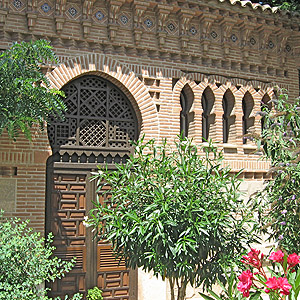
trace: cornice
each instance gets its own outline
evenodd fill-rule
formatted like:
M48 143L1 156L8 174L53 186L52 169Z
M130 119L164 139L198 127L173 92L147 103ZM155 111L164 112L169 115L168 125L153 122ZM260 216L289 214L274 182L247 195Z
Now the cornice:
M300 54L299 42L300 38L299 22L286 21L283 17L264 6L252 4L248 1L228 0L149 0L81 0L46 0L42 1L34 0L2 0L0 11L0 30L5 41L16 40L15 36L32 36L43 36L51 41L55 45L84 49L99 52L125 54L135 56L145 56L171 61L179 61L227 68L248 70L271 75L285 73L285 64L290 57L294 61ZM10 23L6 24L7 16L11 14L10 21L19 17L27 19L28 28L14 30ZM53 23L53 33L49 29L45 35L36 25L39 19L48 19L47 24ZM66 29L66 24L76 26L78 35L71 35ZM221 52L211 59L209 50L219 48ZM90 29L103 33L101 39L95 38ZM130 38L124 41L119 38L126 31ZM143 38L151 38L152 43L145 46ZM274 70L268 70L268 63L273 59ZM230 55L232 51L238 54L234 62ZM166 41L172 40L172 48L168 48ZM253 56L257 57L256 62L250 61ZM191 51L189 45L193 45Z

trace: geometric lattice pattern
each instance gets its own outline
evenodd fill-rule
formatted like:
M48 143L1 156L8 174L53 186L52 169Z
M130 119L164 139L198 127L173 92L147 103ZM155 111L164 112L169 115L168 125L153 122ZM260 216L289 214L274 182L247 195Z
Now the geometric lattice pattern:
M130 102L121 90L110 82L98 76L88 75L74 80L61 89L65 92L66 98L63 98L67 108L64 120L51 118L48 127L48 135L53 152L59 152L64 153L70 149L76 149L80 151L93 148L96 155L102 151L112 149L122 152L130 148L129 140L136 140L138 136L137 123L136 115Z
M91 146L100 147L104 145L105 145L106 129L105 125L106 124L101 121L93 120L87 120L83 121L80 127L80 132L79 134L80 140L84 145Z

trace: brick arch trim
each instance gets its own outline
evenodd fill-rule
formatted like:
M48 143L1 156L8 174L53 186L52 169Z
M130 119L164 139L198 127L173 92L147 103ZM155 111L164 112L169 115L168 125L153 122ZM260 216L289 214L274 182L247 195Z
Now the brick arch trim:
M224 88L226 91L229 83L232 88L232 91L234 91L234 86L238 85L246 87L246 86L250 86L254 88L259 88L259 89L264 91L268 91L273 88L276 84L272 82L273 83L266 83L256 80L247 80L240 78L231 78L230 80L226 77L219 75L210 75L198 73L188 73L185 78L190 81L193 82L191 81L207 82L213 85L217 83L221 84L221 86L225 86Z
M71 80L89 74L99 75L109 80L121 89L128 98L133 106L137 116L140 130L141 133L147 135L147 131L151 132L151 138L159 138L159 121L157 111L155 105L150 96L148 90L137 76L131 70L114 59L102 54L90 54L71 59L55 68L54 70L47 74L50 84L53 88L60 89Z
M180 95L184 88L187 86L190 88L194 96L195 92L194 89L196 85L195 83L189 80L185 77L181 77L176 83L173 88L172 99L176 103L180 106Z

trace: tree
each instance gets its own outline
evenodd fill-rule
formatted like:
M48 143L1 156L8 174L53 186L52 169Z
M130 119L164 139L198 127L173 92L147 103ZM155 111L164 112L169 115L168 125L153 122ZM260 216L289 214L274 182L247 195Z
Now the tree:
M152 271L156 276L160 275L169 281L172 300L175 300L175 286L178 290L177 299L184 300L187 284L210 286L218 279L224 280L223 275L222 264L227 264L238 257L245 245L252 241L250 221L251 217L244 204L239 198L237 175L230 174L230 169L222 166L222 156L212 145L203 149L206 155L200 156L196 148L189 140L185 139L175 143L173 149L169 148L165 139L161 145L155 145L154 139L144 144L143 140L135 144L135 154L123 165L116 165L116 170L112 171L105 169L99 171L95 176L99 185L99 190L102 194L95 205L90 222L98 231L100 238L110 241L117 257L125 260L127 267L134 268L141 267L146 271Z
M278 241L280 247L286 250L290 253L299 252L300 246L300 158L300 98L293 103L289 102L287 94L281 93L277 99L271 100L273 104L273 108L266 106L260 113L264 120L264 124L261 137L257 135L256 139L259 147L263 146L264 157L272 162L270 171L273 175L274 180L270 180L262 192L258 193L257 198L262 206L260 210L262 228L262 232L270 234L270 239Z
M252 0L253 3L268 4L272 7L276 7L277 6L284 10L296 11L300 11L300 5L299 0Z
M11 48L3 52L0 56L0 135L5 129L8 131L9 137L15 139L21 130L27 138L31 137L30 127L34 124L39 124L42 129L45 122L50 114L56 114L61 117L61 112L65 109L65 105L61 99L62 93L54 89L51 89L47 78L41 71L40 67L47 62L57 62L57 59L49 43L43 39L28 43L24 42L14 44Z

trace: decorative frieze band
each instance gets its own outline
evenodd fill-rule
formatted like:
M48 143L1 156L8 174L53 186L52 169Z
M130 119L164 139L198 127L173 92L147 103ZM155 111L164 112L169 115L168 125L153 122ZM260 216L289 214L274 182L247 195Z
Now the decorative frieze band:
M216 4L213 9L200 1L198 5L187 2L183 5L175 0L170 6L160 1L124 0L111 0L107 1L85 0L81 3L59 0L54 4L53 0L5 0L2 4L0 10L0 23L5 23L7 12L16 14L26 12L28 29L32 33L35 29L38 18L54 18L56 31L52 35L63 35L63 30L66 22L80 22L82 29L82 38L87 39L93 39L90 35L91 27L98 26L100 30L106 30L108 38L113 42L121 29L126 29L132 31L134 43L138 46L143 38L144 33L154 33L157 37L157 46L163 47L167 36L180 38L180 50L187 49L191 40L198 39L202 46L202 50L205 54L209 51L211 43L217 42L221 43L225 55L229 54L231 48L240 48L246 59L249 55L249 51L257 50L263 53L262 57L264 61L271 50L287 54L293 53L293 35L299 35L299 23L293 21L285 22L279 22L275 17L265 13L256 14L250 9L244 9L239 12L228 10L228 7L216 0ZM220 40L216 39L220 33ZM212 27L219 28L215 31Z

